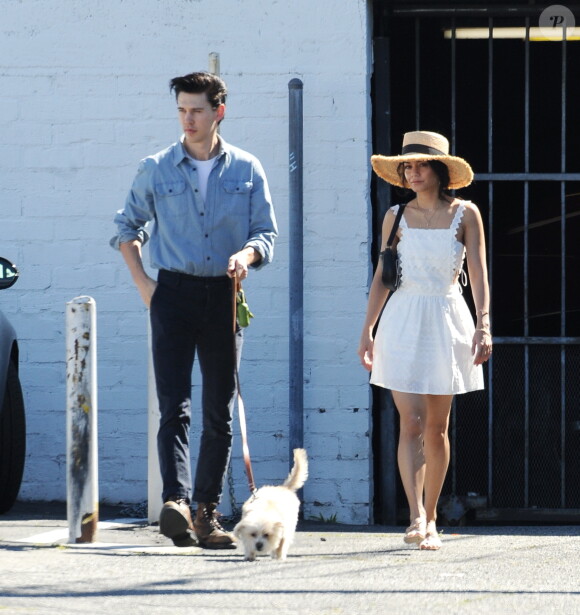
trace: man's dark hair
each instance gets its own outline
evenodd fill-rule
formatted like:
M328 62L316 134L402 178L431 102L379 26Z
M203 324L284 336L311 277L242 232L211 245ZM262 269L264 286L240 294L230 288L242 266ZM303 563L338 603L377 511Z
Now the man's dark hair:
M227 95L227 88L225 82L217 76L208 72L196 72L180 77L173 78L170 82L170 91L175 92L176 100L180 92L196 94L205 92L210 105L215 109L221 104L225 104Z

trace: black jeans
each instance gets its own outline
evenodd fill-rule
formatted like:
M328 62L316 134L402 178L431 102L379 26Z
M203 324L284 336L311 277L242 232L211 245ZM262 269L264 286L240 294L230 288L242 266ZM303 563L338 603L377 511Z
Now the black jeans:
M161 473L163 484L163 502L172 496L199 502L219 502L231 451L232 433L232 416L236 391L235 383L234 340L232 320L232 283L229 277L202 278L161 270L158 277L158 285L152 298L150 309L153 359L160 413L160 426L157 439ZM202 431L193 494L191 488L189 437L191 418L191 375L196 351L198 356L202 378ZM238 328L235 338L236 358L239 364L243 339L242 331Z

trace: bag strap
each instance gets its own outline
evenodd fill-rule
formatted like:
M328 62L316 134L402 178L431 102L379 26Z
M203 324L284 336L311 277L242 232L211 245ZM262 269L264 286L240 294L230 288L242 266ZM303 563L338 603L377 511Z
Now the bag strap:
M250 455L247 436L246 422L244 405L241 393L239 375L237 364L237 357L235 340L237 320L237 293L242 288L240 279L234 273L232 280L232 299L233 321L233 345L234 361L235 381L237 393L237 398L240 428L242 440L242 448L244 461L249 488L252 494L256 493L256 489L253 475Z
M390 248L393 242L396 233L398 229L403 212L406 205L407 204L399 205L399 208L395 218L395 220L388 239L386 247Z

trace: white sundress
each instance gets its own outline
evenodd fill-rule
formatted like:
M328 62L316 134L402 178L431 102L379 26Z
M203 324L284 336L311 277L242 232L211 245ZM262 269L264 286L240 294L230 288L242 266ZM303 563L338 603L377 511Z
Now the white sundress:
M412 393L446 395L484 389L482 366L474 366L471 346L475 328L473 318L461 293L458 279L465 256L465 247L455 237L465 209L465 201L460 201L450 227L446 229L408 228L403 214L400 223L401 234L397 248L401 267L401 284L386 304L377 329L374 345L371 383L395 391ZM399 205L392 208L396 215Z

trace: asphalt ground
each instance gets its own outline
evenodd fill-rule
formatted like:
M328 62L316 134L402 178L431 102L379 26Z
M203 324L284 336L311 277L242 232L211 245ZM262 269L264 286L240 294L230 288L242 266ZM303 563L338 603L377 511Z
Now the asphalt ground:
M429 553L403 544L401 527L340 525L308 522L301 523L287 562L277 562L264 557L253 563L244 562L241 551L210 551L197 548L178 549L143 520L108 523L104 521L126 516L120 508L101 507L97 543L78 545L66 544L69 535L64 503L17 503L13 510L0 517L0 614L110 614L159 614L196 613L238 615L312 614L329 615L372 613L422 614L489 613L580 614L580 526L442 528L443 549Z

